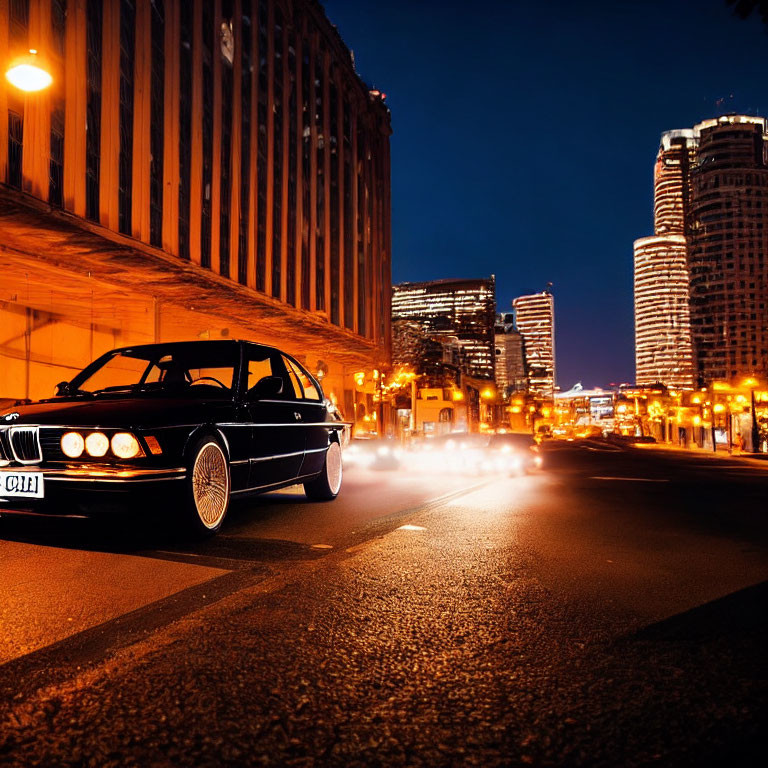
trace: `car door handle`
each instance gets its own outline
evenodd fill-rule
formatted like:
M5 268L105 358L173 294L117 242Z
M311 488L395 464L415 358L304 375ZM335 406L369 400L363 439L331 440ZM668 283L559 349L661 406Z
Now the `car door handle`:
M295 419L300 421L302 418L301 414L297 412L294 412L294 415Z

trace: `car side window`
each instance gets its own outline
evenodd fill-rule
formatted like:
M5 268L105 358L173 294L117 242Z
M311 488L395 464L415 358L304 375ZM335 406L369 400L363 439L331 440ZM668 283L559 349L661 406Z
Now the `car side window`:
M286 358L283 358L287 368L291 374L292 378L297 379L301 386L300 391L303 391L303 399L319 401L321 400L320 394L317 388L305 371L292 361Z

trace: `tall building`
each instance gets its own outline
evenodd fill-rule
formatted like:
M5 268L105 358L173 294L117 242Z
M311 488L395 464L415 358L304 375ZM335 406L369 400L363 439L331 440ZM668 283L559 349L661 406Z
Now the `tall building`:
M514 325L514 313L502 313L497 315L496 321L494 342L495 346L495 371L497 390L504 397L508 397L512 392L525 391L529 388L526 374L525 357L523 337Z
M663 133L654 173L654 236L635 241L635 289L636 379L640 385L658 381L681 388L749 375L768 375L768 131L765 118L730 115L698 123L693 129Z
M516 326L523 338L524 344L526 366L530 390L545 396L553 396L556 381L555 360L555 338L554 297L549 291L515 298L512 302L515 316Z
M639 239L634 244L635 355L637 384L644 385L660 382L671 388L692 389L694 381L689 310L688 279L685 237L677 233Z
M694 129L698 136L697 162L691 170L691 194L688 257L690 276L690 311L697 374L700 383L755 374L764 377L768 375L768 122L763 117L727 116L701 122Z
M370 90L355 73L352 56L317 0L7 0L0 3L0 60L11 61L32 49L54 78L49 90L25 94L0 78L0 247L3 277L0 288L0 398L41 397L101 352L120 345L173 339L239 337L279 345L325 375L325 388L344 405L353 402L354 372L381 367L389 358L390 277L389 112L379 91Z
M635 350L636 382L642 385L660 382L671 387L691 389L694 385L694 378L689 309L689 280L686 243L686 223L690 202L690 169L695 162L696 136L694 130L674 130L662 134L654 171L654 236L634 241Z
M393 286L392 303L392 321L410 320L418 323L427 335L457 337L462 353L462 368L471 376L490 379L494 379L495 280L493 276L489 279L448 279L424 282L409 282Z

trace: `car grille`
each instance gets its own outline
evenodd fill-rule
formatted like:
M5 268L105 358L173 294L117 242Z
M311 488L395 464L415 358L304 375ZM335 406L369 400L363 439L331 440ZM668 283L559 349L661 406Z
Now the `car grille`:
M6 466L12 459L13 454L12 453L7 433L8 429L0 429L0 466Z
M67 460L67 458L61 449L60 441L62 432L58 428L43 427L40 432L40 443L46 462L51 461L58 461Z
M39 428L35 426L31 427L18 426L7 429L7 434L13 458L20 463L39 463L42 459L42 453L39 440Z

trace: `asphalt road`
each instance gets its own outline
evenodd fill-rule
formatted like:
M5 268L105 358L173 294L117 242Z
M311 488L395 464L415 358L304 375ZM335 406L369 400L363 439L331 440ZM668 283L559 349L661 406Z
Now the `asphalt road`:
M123 766L357 765L760 766L765 752L768 463L648 450L622 450L597 442L551 446L544 473L522 478L423 477L411 472L350 471L341 497L331 504L308 504L290 492L247 502L235 508L222 536L204 544L184 542L162 526L109 528L0 519L0 643L0 764Z

